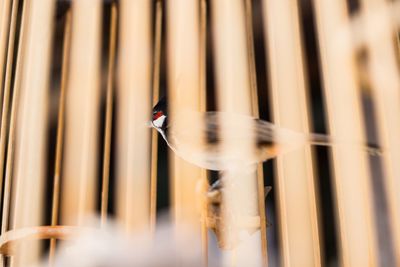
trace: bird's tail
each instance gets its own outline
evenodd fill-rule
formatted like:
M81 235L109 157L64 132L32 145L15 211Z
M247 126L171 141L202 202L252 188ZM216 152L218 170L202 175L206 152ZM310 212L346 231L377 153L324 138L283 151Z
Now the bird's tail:
M382 147L376 144L370 143L366 143L364 144L359 142L355 142L343 141L329 135L321 134L317 134L313 133L308 135L308 142L313 145L326 146L334 146L338 145L345 146L349 146L357 148L357 147L365 151L370 154L375 156L379 156L382 155L383 151Z

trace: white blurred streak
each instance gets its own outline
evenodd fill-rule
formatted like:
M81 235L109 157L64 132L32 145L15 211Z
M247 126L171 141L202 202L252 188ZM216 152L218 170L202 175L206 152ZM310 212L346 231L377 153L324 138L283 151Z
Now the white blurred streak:
M97 148L99 115L100 93L99 75L100 67L100 32L101 0L77 0L72 2L72 34L69 73L66 96L66 117L65 150L62 180L63 184L61 216L63 224L79 225L85 215L94 212L95 206L95 197L94 192L96 185L98 152Z
M150 118L152 101L151 96L151 66L152 62L151 21L151 2L147 0L134 1L124 0L120 2L120 32L118 82L117 101L117 138L117 183L116 204L117 218L127 231L138 230L149 230L150 216L150 130L145 124Z
M189 254L192 244L190 239L186 239L184 243L177 243L175 238L173 225L169 224L165 219L160 219L154 237L154 242L147 242L149 236L145 233L127 234L124 227L120 228L120 224L114 222L109 218L102 228L94 228L98 223L99 218L93 218L93 222L84 224L93 227L75 229L71 229L74 236L73 240L64 241L58 249L56 254L54 267L96 267L100 266L105 267L125 267L129 266L152 267L171 267L176 266L176 259L179 258L179 266L190 267L198 267L201 259L201 253ZM49 266L47 261L38 266L45 267ZM218 267L214 263L212 267Z
M306 92L306 85L299 24L298 2L286 0L263 0L265 38L268 42L268 54L272 96L272 101L274 124L302 132L309 132L308 111L308 104ZM277 158L277 174L276 185L279 214L282 260L284 266L321 266L320 241L318 230L317 198L316 198L310 147L306 147Z
M168 66L168 88L170 123L174 131L182 131L179 120L175 119L176 115L180 115L185 114L183 110L190 110L201 111L200 73L199 22L199 1L193 0L171 0L167 2ZM191 252L201 251L200 200L201 193L196 189L201 181L202 175L201 169L192 165L171 153L170 170L171 177L172 209L173 219L176 227L178 238L183 242L189 236L186 230L190 230L190 240L192 238ZM202 139L193 137L194 142L200 144ZM189 229L185 229L183 225L189 226Z
M237 0L221 0L212 2L212 16L214 32L214 42L216 61L217 94L219 107L221 111L238 113L250 115L252 111L251 106L250 84L246 38L244 10L244 2ZM238 225L237 220L258 214L256 166L247 167L248 169L230 165L225 167L231 169L224 172L224 178L223 211L223 220L227 227L222 237L226 246L232 247L236 241L246 234L247 230L242 228ZM223 262L224 266L261 266L261 245L260 238L251 239L247 238L246 243L244 239L240 247L224 254ZM222 145L224 153L232 155L239 152L245 157L253 152L254 147L253 138L245 139L238 143L231 139L234 134L228 134L222 119L221 124L221 135L225 141ZM243 124L243 128L234 129L238 132L252 128ZM244 133L251 137L253 133Z
M356 81L354 55L352 48L350 28L343 34L340 47L335 46L335 33L339 30L340 26L348 23L348 17L345 1L341 0L334 1L314 0L319 43L324 83L325 100L327 107L330 130L331 134L338 138L350 140L364 140L364 127L362 121L361 109L358 89ZM370 184L371 180L367 171L366 153L359 151L338 147L333 149L335 199L338 223L339 236L340 260L342 266L377 266L376 245L372 204L372 190Z
M42 224L43 201L45 170L47 127L47 109L48 105L50 58L52 34L52 22L55 6L52 0L32 1L28 6L28 24L25 51L24 50L25 60L22 71L21 93L19 101L17 134L16 140L15 175L15 184L13 197L12 228L17 229L24 227L36 226ZM37 242L23 242L13 262L14 266L26 266L30 262L38 260L39 247Z
M377 119L379 135L381 144L384 148L383 166L385 180L384 180L388 202L390 223L394 248L397 265L395 266L400 266L400 164L400 123L399 119L400 109L400 86L399 71L396 59L395 43L394 39L398 33L397 28L392 23L390 15L393 8L398 9L400 2L396 2L392 5L382 0L362 0L363 21L367 39L368 53L368 69L370 74L372 95L376 105ZM376 24L379 25L380 34L376 36Z

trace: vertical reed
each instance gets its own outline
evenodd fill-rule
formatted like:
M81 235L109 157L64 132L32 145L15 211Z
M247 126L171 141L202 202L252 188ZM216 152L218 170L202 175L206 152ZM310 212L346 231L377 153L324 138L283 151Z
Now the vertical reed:
M200 47L199 43L200 37L200 5L199 1L193 0L173 0L167 2L167 37L168 69L167 73L168 81L168 96L170 120L172 131L180 132L185 130L175 116L183 114L188 110L201 111L201 100L202 94L200 86ZM198 189L202 182L202 174L204 174L199 167L194 166L175 155L171 152L170 170L171 198L172 208L171 212L173 220L175 232L178 244L189 241L188 236L190 232L191 247L187 247L187 253L199 253L201 250L201 227L200 223L201 205L200 199L201 193ZM193 141L200 144L202 140L198 139Z
M8 42L10 25L9 25L11 13L10 6L11 8L11 0L1 0L0 3L0 110L3 110L3 106L2 108L3 103L2 101L4 89L3 90L4 74L3 76L5 65L6 67L7 46Z
M152 92L153 96L152 101L153 106L155 106L159 100L160 82L160 63L161 57L162 23L163 12L162 8L162 4L161 0L156 1L155 16L155 28L153 49L153 67ZM158 134L157 130L152 132L151 147L151 174L150 197L150 222L151 232L154 233L156 224L157 202L157 173L158 151Z
M52 34L52 21L55 5L53 0L31 2L27 7L28 17L26 43L24 54L25 63L22 68L20 103L18 110L15 162L15 186L13 192L12 229L42 225L43 202L42 197L44 190L44 178L46 162L46 135L49 83L50 57ZM30 262L39 260L39 243L26 241L19 248L19 252L14 259L12 266L27 266Z
M102 181L101 206L101 220L103 226L106 222L107 218L109 191L110 162L111 153L112 127L113 104L114 94L114 82L115 62L117 31L117 5L115 2L111 4L110 38L109 43L108 61L107 78L106 101L105 128L104 130L105 134L104 141L103 166Z
M53 191L52 202L51 225L54 226L58 224L59 209L60 195L61 175L62 157L64 137L65 121L65 101L69 62L70 51L71 35L71 10L68 10L65 19L65 24L63 45L61 77L59 102L58 117L56 149L56 153L54 173L54 178ZM51 239L50 245L49 258L50 265L53 265L54 261L54 256L56 245L56 239Z
M26 33L27 26L28 20L27 2L24 2L22 13L22 18L20 30L19 40L16 64L15 78L13 86L13 92L11 104L10 117L10 121L8 138L7 149L7 162L4 162L5 166L4 186L4 192L2 202L3 209L2 210L2 214L1 235L4 235L9 228L10 209L11 197L11 186L12 180L13 166L15 150L15 141L17 118L17 114L20 91L22 70L23 55L25 47ZM4 265L4 260L5 258L2 254L1 260L1 264Z
M248 60L246 36L244 1L212 1L212 15L214 31L214 44L216 59L216 73L218 106L221 111L243 114L251 114L251 87ZM254 171L236 168L238 171L226 170L223 178L228 184L236 184L231 186L226 186L223 197L224 207L223 218L227 228L223 237L225 245L232 246L238 241L239 235L247 230L240 221L246 221L253 213L258 214L257 189L257 179ZM244 265L261 266L261 239L250 238L229 253L225 251L223 262L224 266L240 266ZM225 140L222 145L225 153L240 153L244 155L252 154L252 139L244 140L239 144L231 136L228 132L233 130L225 128L223 119L221 125L221 134ZM243 125L243 127L234 130L242 134L252 136L251 133L245 133L246 129L251 129L251 125ZM248 257L250 252L253 257Z
M206 63L207 55L207 4L205 0L200 0L200 21L199 50L199 65L200 71L199 75L200 101L200 108L202 112L206 112L207 97L206 93L207 91L206 87L207 75ZM208 190L208 183L207 170L203 169L201 171L202 182L201 193L204 196L200 198L202 203L201 212L201 235L202 249L203 259L202 266L207 267L208 265L208 251L209 243L207 223L208 215L208 202L205 196Z
M174 115L187 110L200 110L199 66L199 7L197 1L191 0L176 0L167 2L168 14L168 54L169 64L168 79L170 116L173 124ZM197 225L197 211L193 209L197 198L194 190L200 178L200 169L190 164L175 156L174 155L171 167L173 200L173 209L174 219L177 225L188 223Z
M120 23L119 64L117 100L117 160L117 183L116 204L117 218L127 231L150 231L150 194L151 172L151 134L147 124L150 119L152 102L151 95L151 81L152 50L151 31L152 27L151 14L152 4L146 0L135 1L125 0L120 2Z
M268 43L269 75L271 83L271 104L274 123L283 127L292 129L305 133L309 132L307 89L303 59L302 46L299 23L299 10L297 1L263 1L265 33L265 38ZM320 239L318 231L317 200L315 190L310 147L306 147L279 157L276 162L277 174L275 185L279 210L280 236L282 256L283 265L300 266L321 266L320 245Z
M253 21L252 0L245 0L246 22L247 46L249 64L250 82L251 91L252 113L253 117L259 118L259 109L258 96L257 81L256 72L255 53L254 48L253 25L252 26ZM263 164L259 163L257 166L257 179L258 207L260 219L260 229L262 250L263 264L264 266L268 266L267 241L267 225L265 205L265 198L264 181Z
M9 123L9 110L11 94L12 94L11 87L11 80L13 65L14 64L13 59L15 43L15 38L17 18L18 5L19 1L17 0L12 2L11 16L11 20L10 24L8 44L7 51L7 60L6 64L4 86L0 82L0 87L4 88L3 91L4 92L1 116L0 141L0 174L3 174L4 169L5 165L5 152L6 148L7 134ZM3 182L4 176L2 175L0 179L0 188L4 187L3 186ZM0 200L2 197L2 190L0 193Z
M95 163L99 160L97 147L99 118L100 92L99 76L100 72L100 38L101 0L72 1L72 27L70 61L66 93L66 124L63 172L63 188L61 204L62 224L82 225L84 218L95 211L95 191L97 172Z
M398 137L400 133L400 123L397 115L400 110L400 85L398 64L396 66L396 48L393 42L393 35L396 31L390 16L391 5L384 1L379 0L369 1L361 1L362 9L362 13L364 17L363 23L366 33L366 43L369 54L368 66L369 80L373 98L376 104L377 127L381 144L384 148L385 155L382 159L384 168L384 174L385 192L388 200L390 224L394 246L394 251L400 251L400 167L397 163L400 159L400 140ZM396 265L400 265L400 253L395 253L396 261ZM377 27L377 32L372 30Z
M355 74L354 50L352 50L350 29L346 27L345 32L339 43L335 36L341 29L340 25L346 25L349 20L345 1L328 1L314 0L314 9L315 9L321 60L325 101L327 110L330 133L338 139L360 142L364 141L364 126L362 122L359 92ZM367 169L366 152L359 150L334 147L332 155L334 167L334 177L335 201L340 244L340 261L342 266L377 266L376 244L372 213L372 190L370 186L370 177Z

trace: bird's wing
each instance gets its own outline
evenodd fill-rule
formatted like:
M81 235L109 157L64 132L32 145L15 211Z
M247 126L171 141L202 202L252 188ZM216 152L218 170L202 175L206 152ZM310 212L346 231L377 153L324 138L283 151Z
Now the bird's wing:
M178 115L174 121L180 125L174 133L175 137L179 142L188 145L194 145L194 141L198 143L200 139L203 145L219 145L225 140L236 142L243 142L243 140L255 140L255 146L267 146L278 145L282 146L303 145L306 139L306 135L292 130L281 128L269 122L245 115L225 112L198 112L190 111Z

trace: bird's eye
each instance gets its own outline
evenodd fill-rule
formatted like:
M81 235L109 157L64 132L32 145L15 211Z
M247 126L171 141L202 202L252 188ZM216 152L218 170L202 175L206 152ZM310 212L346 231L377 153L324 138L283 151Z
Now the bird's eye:
M153 121L156 120L163 115L162 111L158 111L158 112L153 113Z

